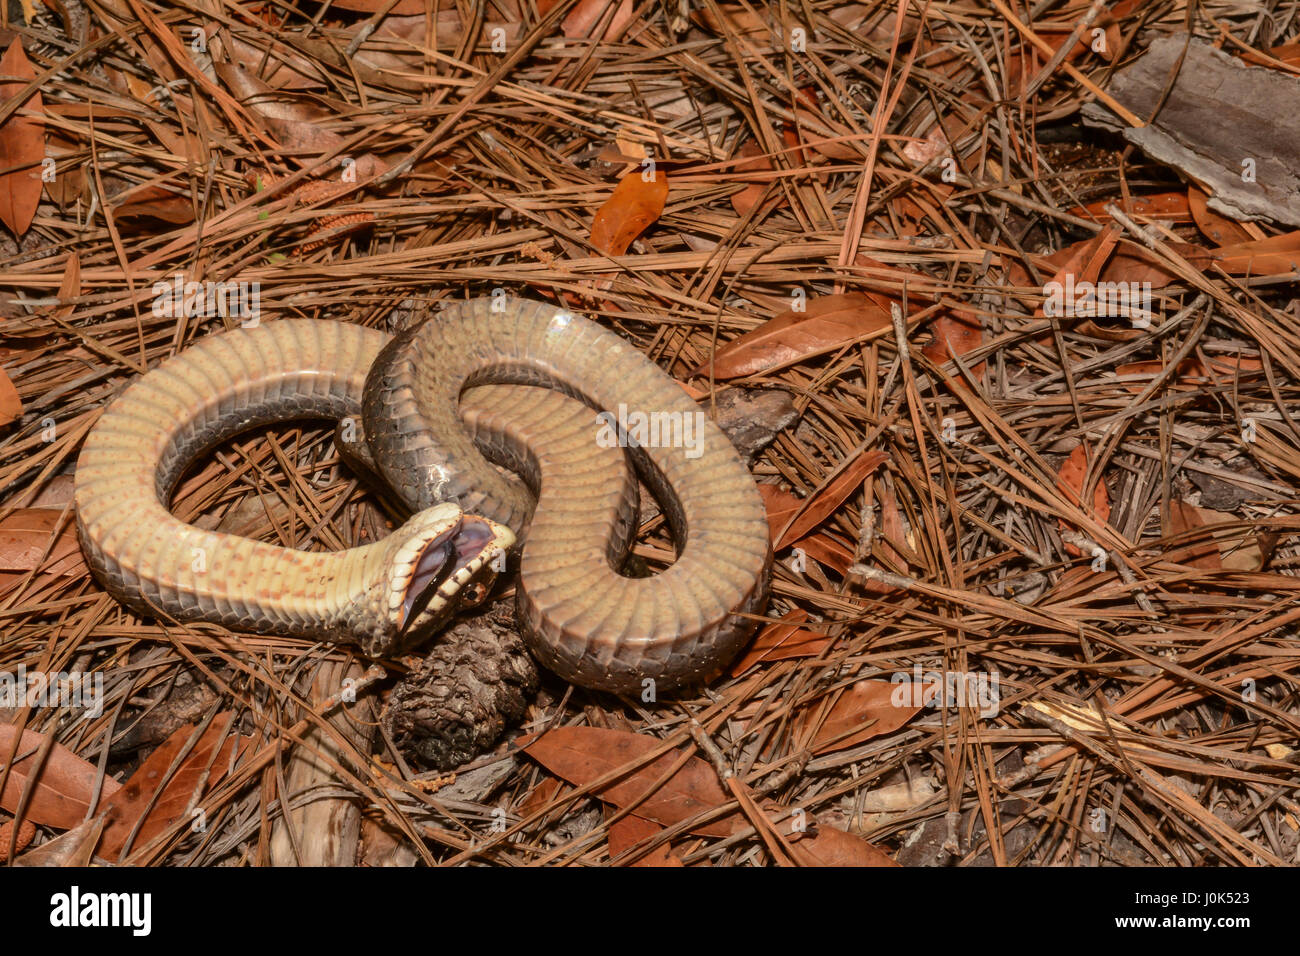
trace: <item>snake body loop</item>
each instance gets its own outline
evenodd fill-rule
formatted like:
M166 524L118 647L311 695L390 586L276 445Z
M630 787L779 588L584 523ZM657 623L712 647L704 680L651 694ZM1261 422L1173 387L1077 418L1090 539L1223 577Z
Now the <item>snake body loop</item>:
M497 297L460 303L396 339L345 323L291 319L207 337L130 385L91 429L77 467L76 496L79 535L93 571L116 598L142 612L242 629L359 643L369 655L386 655L428 634L454 607L461 587L490 578L502 552L526 534L517 591L520 625L536 657L561 676L584 686L620 692L639 691L650 679L662 690L701 680L727 662L745 641L766 600L771 560L763 503L731 443L668 376L622 339L587 320L542 303ZM184 470L209 447L245 429L291 418L350 418L362 414L367 458L415 515L383 541L336 553L308 553L194 528L167 512L167 497ZM619 576L636 526L636 481L615 443L629 445L639 471L659 499L680 551L674 565L652 578ZM666 424L662 434L627 431L614 409ZM518 473L523 483L502 475L492 460Z
M384 347L368 376L363 407L367 440L383 478L415 509L448 499L527 535L520 566L517 615L533 653L550 669L576 684L621 692L640 691L649 679L661 690L699 681L729 660L747 639L766 600L771 558L764 507L747 470L729 440L672 379L623 339L588 320L540 302L496 297L458 303ZM675 564L652 578L624 578L616 572L628 547L625 503L636 495L629 475L620 486L595 465L606 455L609 433L622 424L592 410L619 411L663 425L655 443L636 448L636 435L621 434L663 508L680 550ZM465 388L487 384L544 387L585 403L568 413L572 428L541 418L556 434L532 441L503 429L517 413L501 408L499 397L469 423L489 433L485 444L540 492L534 515L530 490L497 472L475 446L475 432L458 426L456 409Z
M358 417L365 373L388 336L339 322L291 320L210 336L136 380L105 411L87 437L77 464L75 483L78 535L92 572L116 599L140 612L186 622L205 621L244 631L285 634L358 644L369 654L386 653L426 636L454 609L457 592L466 584L491 576L495 558L515 541L509 529L461 512L452 502L421 510L383 541L339 552L306 552L194 527L173 516L165 506L178 479L204 450L247 429L292 419Z

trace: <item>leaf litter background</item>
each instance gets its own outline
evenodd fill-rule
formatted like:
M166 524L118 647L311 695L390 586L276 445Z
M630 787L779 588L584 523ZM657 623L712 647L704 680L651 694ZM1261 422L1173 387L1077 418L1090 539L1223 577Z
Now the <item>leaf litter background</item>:
M1187 31L1295 74L1297 18L1220 3L866 4L455 3L355 0L324 5L35 1L9 7L0 72L3 368L0 451L0 671L103 671L104 715L36 708L0 710L0 859L246 865L306 858L322 827L336 827L341 862L542 864L1277 865L1296 860L1296 436L1297 325L1291 278L1297 233L1218 217L1173 171L1078 125L1078 109L1156 34ZM180 272L191 279L259 281L263 319L326 315L391 329L440 303L501 288L578 307L635 342L711 409L733 385L786 392L799 416L754 461L778 552L770 623L733 668L696 696L650 704L571 689L548 677L519 729L454 776L418 771L380 738L372 708L414 659L369 669L338 648L137 619L90 580L72 534L71 483L77 447L104 404L138 373L232 319L154 316L152 284ZM384 533L385 513L340 465L326 430L292 424L231 442L184 481L173 506L185 518L301 548L338 548ZM1052 320L1043 314L1043 283L1069 275L1154 284L1150 328L1118 318ZM996 714L934 699L934 674L996 676ZM672 555L651 508L637 553L654 563ZM913 707L890 706L896 673L924 675ZM288 837L281 822L286 793L301 823ZM360 682L359 704L338 698L344 677Z

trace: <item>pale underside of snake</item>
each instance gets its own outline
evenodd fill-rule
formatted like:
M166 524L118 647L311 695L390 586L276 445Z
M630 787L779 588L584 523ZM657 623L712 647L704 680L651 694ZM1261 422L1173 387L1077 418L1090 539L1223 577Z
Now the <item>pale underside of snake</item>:
M639 691L648 679L664 690L704 680L730 659L749 636L766 601L771 560L764 509L748 471L724 434L703 418L690 445L663 443L627 449L661 506L679 549L673 566L647 579L619 575L637 526L637 485L623 449L608 447L609 418L595 412L623 407L695 422L699 409L667 375L623 339L588 320L543 303L498 297L458 303L397 338L345 323L321 320L285 320L209 335L131 384L108 408L87 437L75 474L78 531L91 568L114 597L141 613L188 622L206 621L237 629L359 644L368 655L381 656L419 644L455 610L467 590L487 584L516 538L524 541L516 590L518 623L535 657L562 677L583 686L619 692ZM347 458L369 464L414 515L382 541L338 552L306 552L199 529L173 516L166 506L179 478L207 449L243 431L293 419L365 422Z

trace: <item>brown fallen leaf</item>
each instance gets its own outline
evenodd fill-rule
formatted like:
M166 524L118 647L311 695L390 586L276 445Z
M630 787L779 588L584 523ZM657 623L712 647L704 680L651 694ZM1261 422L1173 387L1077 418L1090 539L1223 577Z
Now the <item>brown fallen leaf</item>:
M262 120L266 129L282 147L302 157L332 152L340 149L345 141L344 137L325 128L322 124L334 120L337 115L304 96L283 93L272 88L240 62L219 63L214 61L213 67L217 75L234 96L253 114Z
M1057 488L1064 493L1067 500L1076 505L1082 506L1082 496L1087 464L1087 446L1082 443L1076 447L1062 464L1058 474ZM1111 511L1108 493L1104 480L1099 480L1094 491L1091 509L1084 508L1085 512L1091 510L1091 515L1099 524L1104 524L1108 521ZM1067 542L1065 546L1068 553L1078 558L1083 553L1073 544ZM1071 526L1061 519L1058 523L1063 530L1070 530Z
M764 17L753 8L737 4L712 4L705 6L691 6L690 18L698 25L721 35L733 34L753 39L766 39L771 33L771 26L768 19Z
M55 128L50 128L47 133L46 155L57 162L52 179L43 183L46 194L50 200L63 209L76 202L86 192L86 181L83 168L79 163L65 161L64 158L78 153L80 149L78 141L69 135Z
M1206 193L1193 185L1188 191L1189 208L1193 219L1199 231L1217 246L1222 247L1255 240L1260 237L1254 235L1243 225L1208 208Z
M1300 229L1264 239L1237 243L1211 251L1210 256L1212 263L1231 275L1247 275L1256 276L1286 274L1300 272Z
M820 110L813 87L802 88L795 100L793 111L798 125L798 140L824 159L843 162L861 161L863 155L854 144L854 136L859 144L863 143L862 134L831 118L826 111Z
M83 822L90 810L99 773L98 768L55 742L40 767L33 793L24 813L24 818L38 825L70 830ZM14 814L36 766L35 760L44 741L44 734L26 729L17 744L16 759L8 775L4 790L0 795L0 808ZM17 726L0 722L0 768L14 750ZM122 785L106 776L101 780L100 805L118 791Z
M733 664L729 672L733 676L737 676L761 661L772 661L817 654L831 640L826 636L797 626L808 620L808 614L799 608L786 614L779 620L766 625L762 628L738 661Z
M1104 208L1109 205L1115 205L1122 213L1165 222L1191 222L1193 218L1189 196L1181 191L1168 191L1160 193L1142 196L1131 196L1127 202L1111 198L1096 201L1070 210L1071 215L1094 219L1098 222L1110 223L1114 218Z
M810 532L838 510L840 505L857 490L863 481L883 463L889 460L889 453L879 449L864 449L847 467L820 491L804 501L802 511L791 517L774 545L774 550L779 551Z
M195 724L187 724L179 728L163 743L158 746L104 806L107 816L99 853L106 859L117 860L130 838L132 848L142 847L185 815L198 787L209 792L228 772L236 746L241 752L252 741L251 737L228 736L235 715L223 714L216 717L171 776L165 777L195 731Z
M922 348L922 353L939 365L947 363L954 354L959 357L983 345L983 329L978 317L966 311L945 309L928 326L934 336L933 340ZM977 379L983 372L987 363L980 362L971 367L971 372Z
M1244 356L1216 356L1209 359L1209 367L1197 357L1187 357L1181 364L1169 387L1183 391L1201 391L1209 384L1216 382L1227 383L1243 377L1256 375L1262 372L1262 361ZM1114 373L1118 376L1145 376L1153 378L1163 372L1166 364L1160 360L1147 360L1117 366ZM1125 382L1122 387L1135 394L1139 394L1147 388L1147 383Z
M1180 499L1170 501L1170 532L1178 534L1198 528L1207 528L1208 543L1191 545L1179 558L1180 563L1209 570L1221 569L1253 572L1260 571L1264 562L1264 550L1259 536L1240 527L1240 519L1235 515L1191 505ZM1222 531L1215 532L1216 525L1227 525Z
M623 817L611 825L608 830L608 848L611 859L618 857L631 848L652 838L665 829L661 824L630 814ZM672 853L670 845L665 842L649 852L642 854L628 865L635 867L680 867L684 865L679 857Z
M63 867L86 867L92 864L95 848L98 844L104 823L104 813L99 814L15 859L12 865L16 867L50 868Z
M551 802L567 786L563 781L555 777L546 777L531 790L521 803L519 809L522 817L528 817L540 812L542 808Z
M696 375L708 375L711 367L713 378L722 380L751 375L785 366L884 333L892 328L890 313L862 293L855 292L810 298L804 311L789 310L732 340L717 351L711 361L707 361L692 372Z
M1202 527L1207 524L1197 508L1180 499L1174 498L1169 503L1170 532L1178 534ZM1180 563L1207 570L1221 570L1223 566L1217 546L1213 541L1180 550L1185 552L1180 558Z
M765 506L770 538L774 543L777 536L804 504L804 500L790 491L771 484L757 484L758 489Z
M75 523L59 509L27 508L14 510L0 522L0 571L19 572L39 570L44 573L66 576L80 576L87 571L76 536ZM56 539L51 540L61 518L64 524Z
M915 717L938 693L939 687L933 683L895 682L880 680L860 680L845 690L836 701L806 746L816 754L826 753L855 746L868 740L894 732ZM811 732L817 717L818 707L807 710L797 725L797 734L804 736Z
M631 0L616 0L618 6L607 26L593 35L592 30L607 17L611 0L583 0L567 13L561 23L562 36L574 39L589 38L595 40L606 39L620 35L632 21L634 7ZM544 17L558 0L538 0L538 13Z
M647 792L682 756L681 752L669 751L639 769L595 790L595 795L607 802L665 826L670 826L726 804L730 799L719 783L713 768L701 758L691 756L684 765L647 797ZM613 771L626 767L663 745L657 738L617 730L589 727L561 727L541 735L528 735L519 739L519 745L527 754L552 772L578 786L583 786ZM727 837L741 819L735 814L692 828L691 832L716 837Z
M900 866L886 852L862 838L833 827L819 825L814 832L790 844L796 862L803 866L814 867L895 867Z
M622 256L634 240L661 216L665 206L668 190L667 174L661 169L656 169L648 182L639 171L623 177L609 198L594 215L590 241L596 249L610 256Z
M1119 229L1113 225L1108 225L1094 237L1067 247L1059 252L1060 262L1055 272L1045 285L1049 287L1076 288L1085 283L1095 283L1098 279L1104 264L1110 256L1119 239ZM1035 315L1047 315L1046 307L1053 301L1050 295L1044 305L1035 311ZM1072 309L1073 303L1062 303L1066 309Z
M33 90L28 99L9 115L0 128L0 169L12 170L0 175L0 220L17 236L24 235L32 223L42 192L42 162L44 158L44 120L38 115L21 115L25 110L35 114L42 114L42 98L39 90ZM19 38L15 38L0 59L0 77L11 78L6 82L0 82L0 102L6 102L18 96L36 75L26 55Z
M132 218L148 218L179 225L191 223L195 218L194 205L188 193L180 193L156 184L141 184L117 195L111 200L114 216L121 219Z
M23 407L21 399L11 379L4 370L0 368L0 425L8 424L21 416Z
M771 191L769 198L769 211L786 203L784 195L778 190L771 190L770 184L763 182L751 182L743 189L731 195L730 202L738 215L743 216L748 215L765 193ZM735 163L735 172L740 173L769 172L774 169L772 162L757 141L749 140L737 149L736 157L747 157L744 161Z
M810 557L842 574L847 573L854 562L854 556L852 550L838 539L824 532L817 532L793 543L792 548L800 548Z
M834 537L824 532L818 532L793 541L789 546L795 549L800 549L809 557L843 574L855 562L852 549ZM758 488L765 505L770 537L774 540L787 523L804 505L804 499L774 485L760 484ZM874 590L874 583L869 582L868 587Z
M334 0L332 6L342 9L357 12L371 14L376 13L382 9L392 16L408 17L423 14L426 9L425 0L396 0L395 4L390 7L389 0Z

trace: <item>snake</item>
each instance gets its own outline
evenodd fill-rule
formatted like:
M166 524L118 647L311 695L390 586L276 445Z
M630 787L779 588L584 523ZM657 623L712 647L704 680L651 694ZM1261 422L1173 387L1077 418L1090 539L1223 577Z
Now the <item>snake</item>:
M75 471L77 533L93 575L117 601L146 616L355 645L376 659L416 646L485 592L518 544L515 621L534 657L562 678L580 686L619 693L686 687L707 680L733 659L752 634L768 599L772 561L765 510L751 475L728 438L671 377L621 336L570 310L534 300L498 295L458 301L396 336L343 321L290 317L207 334L130 383L104 410L86 437ZM245 431L297 419L333 420L341 459L376 475L409 517L381 540L338 551L304 551L196 527L171 514L169 503L181 478L212 448ZM677 553L670 566L646 578L622 574L638 528L638 477L658 501Z

